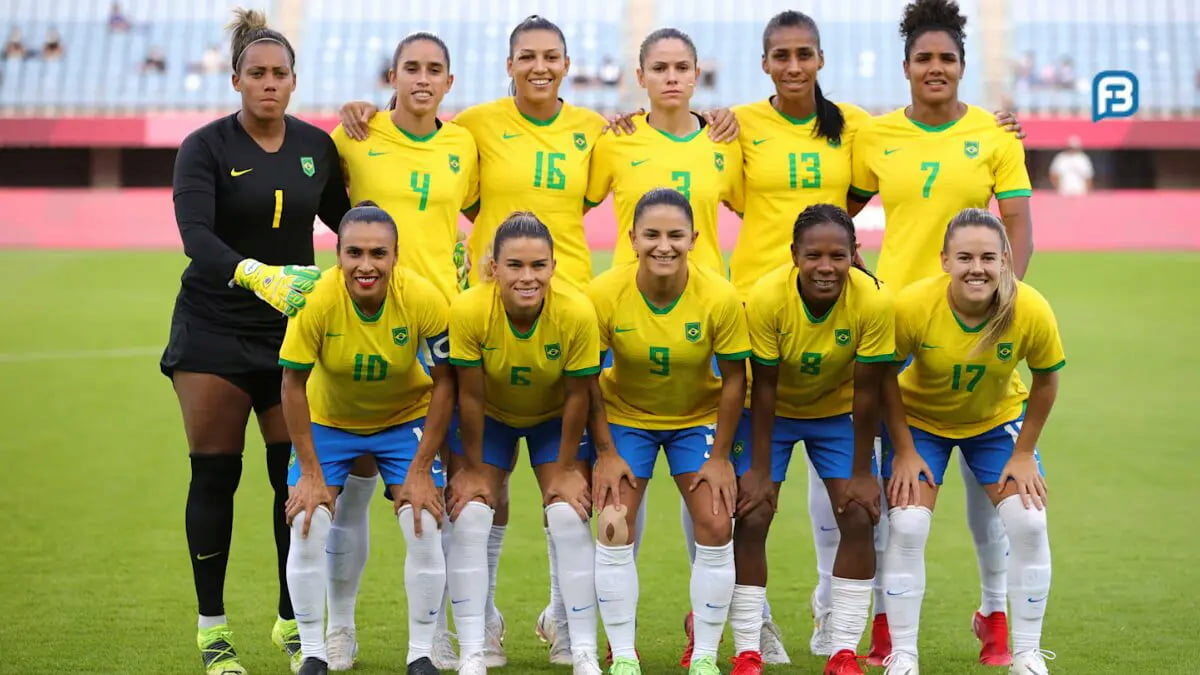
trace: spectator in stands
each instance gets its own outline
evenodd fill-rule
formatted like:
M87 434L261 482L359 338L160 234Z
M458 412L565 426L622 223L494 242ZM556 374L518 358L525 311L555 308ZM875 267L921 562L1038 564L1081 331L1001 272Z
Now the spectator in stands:
M598 76L601 84L606 87L615 87L619 85L621 78L621 69L619 64L610 56L606 55L603 60L599 70Z
M1086 153L1082 151L1081 139L1077 136L1071 136L1068 140L1068 149L1057 154L1053 159L1049 169L1051 183L1060 195L1067 196L1083 196L1092 191L1094 171L1092 163Z
M131 28L131 24L120 8L119 3L113 2L110 8L110 12L108 20L108 25L110 32L126 32Z
M205 50L201 58L200 66L202 74L218 74L222 72L223 68L223 59L217 45L210 44Z
M61 40L61 36L56 28L50 28L47 32L41 55L44 60L51 61L61 59L64 53Z
M29 52L23 44L21 30L15 26L10 29L9 35L5 43L4 50L4 57L7 59L25 59Z
M1070 56L1063 55L1061 58L1055 71L1053 85L1060 89L1067 90L1072 90L1076 88L1076 77L1073 60Z
M165 54L160 47L151 47L148 52L141 67L141 72L144 74L150 73L157 74L162 74L166 72L167 66Z

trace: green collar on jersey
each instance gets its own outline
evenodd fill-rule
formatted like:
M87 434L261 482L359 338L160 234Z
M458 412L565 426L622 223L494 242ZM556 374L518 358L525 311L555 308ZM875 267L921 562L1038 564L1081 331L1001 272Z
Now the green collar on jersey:
M394 123L395 128L407 138L412 141L420 143L427 142L435 137L442 127L442 122L439 120L435 120L435 130L427 135L419 136L411 133Z
M516 338L523 340L529 339L535 332L540 321L541 313L540 309L538 316L534 321L528 331L523 333L517 329L506 312L505 318L511 331Z
M361 310L355 301L351 297L351 303L359 319L367 323L373 323L379 320L383 313L386 306L386 294L384 299L380 304L379 308L374 315L368 315Z
M557 111L549 118L545 120L541 120L530 116L520 111L519 107L516 106L516 100L514 95L513 100L514 106L522 117L529 122L537 126L548 126L554 123L561 114L566 105L561 98L558 101L560 105Z
M768 98L768 105L778 114L786 120L795 125L801 125L810 123L815 119L816 115L815 111L809 115L803 118L796 118L786 114L774 106L775 95Z
M661 308L655 306L644 293L639 290L639 293L647 306L653 314L660 315L665 315L671 312L678 303L682 297L683 293L678 296L665 307Z
M949 129L963 119L962 117L937 126L932 126L913 119L905 115L905 118L914 125L920 129L927 132L938 133Z

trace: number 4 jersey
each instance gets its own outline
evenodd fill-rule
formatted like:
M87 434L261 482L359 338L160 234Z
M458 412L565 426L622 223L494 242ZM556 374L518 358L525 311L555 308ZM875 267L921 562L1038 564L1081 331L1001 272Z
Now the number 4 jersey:
M392 269L385 301L375 315L366 315L351 299L340 267L326 270L298 316L289 321L278 362L288 369L313 371L306 386L312 422L356 433L368 434L426 416L433 382L426 368L448 362L448 306L440 290L414 272L398 266Z

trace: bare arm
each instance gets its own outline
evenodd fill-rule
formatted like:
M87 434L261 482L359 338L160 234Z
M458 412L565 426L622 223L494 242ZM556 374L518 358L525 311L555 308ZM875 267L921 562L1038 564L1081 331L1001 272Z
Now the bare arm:
M284 368L282 380L282 410L289 436L295 449L297 461L300 466L301 474L320 477L322 473L312 437L310 411L306 391L306 384L311 371Z
M745 359L728 360L718 358L717 362L722 378L722 387L719 401L717 427L712 452L712 458L728 459L739 420L745 404L746 388Z
M1028 268L1033 251L1033 241L1030 202L1030 197L1013 197L998 201L1001 214L1012 248L1014 271L1018 279L1023 279Z
M581 377L565 376L565 398L562 421L560 445L557 463L564 468L574 468L583 434L589 420L590 383L598 377L596 375Z
M477 468L483 464L482 441L484 422L484 406L485 384L482 366L457 366L458 384L458 398L460 421L460 429L465 463L470 468Z
M751 469L757 471L765 471L769 477L771 468L771 440L775 415L779 369L777 365L773 366L762 364L752 360L751 364L753 375L751 387Z
M1025 414L1014 449L1014 455L1033 455L1039 438L1055 402L1059 385L1059 372L1034 372Z
M436 365L430 368L430 373L433 383L430 402L425 421L424 430L409 472L419 471L426 472L430 469L440 450L444 445L455 401L455 378L451 365Z

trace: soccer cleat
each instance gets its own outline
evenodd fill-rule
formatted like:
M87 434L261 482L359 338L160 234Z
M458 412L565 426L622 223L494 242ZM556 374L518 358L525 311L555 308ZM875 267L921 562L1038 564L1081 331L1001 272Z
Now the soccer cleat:
M506 630L505 622L501 613L497 609L494 620L488 619L485 628L485 640L483 653L486 667L491 668L498 668L507 665L507 657L503 646Z
M781 633L777 625L771 619L765 619L760 634L760 651L763 663L774 665L786 665L791 663L790 658L784 646Z
M597 662L597 658L596 653L582 650L573 654L572 664L572 671L573 675L604 675Z
M820 656L831 656L833 651L829 633L829 624L832 609L821 606L818 601L816 589L814 589L810 598L810 606L812 613L814 627L810 642L810 650L813 655Z
M352 669L355 663L358 651L355 628L339 627L328 632L326 636L326 646L328 661L329 671L347 671Z
M439 627L436 631L434 636L431 660L436 667L441 670L456 670L460 661L452 640L454 636L444 627Z
M239 661L235 650L232 644L232 632L225 623L211 628L198 631L197 644L201 652L202 659L207 675L245 675L246 671Z
M328 665L326 662L315 657L310 657L303 660L297 671L297 675L327 675L329 671Z
M745 651L730 659L734 666L731 675L762 675L764 662L759 652L749 651Z
M885 667L884 675L919 675L919 669L916 656L905 652L892 652L884 660L882 665Z
M972 625L973 631L981 642L981 647L979 660L981 664L992 666L1005 666L1013 663L1013 656L1008 646L1008 630L1007 617L1004 612L994 612L985 617L980 612L976 612L973 617Z
M573 659L570 641L569 629L565 620L560 621L552 618L549 605L541 613L535 626L535 633L542 642L548 642L550 646L549 663L557 665L573 665Z
M892 650L890 631L885 613L876 614L873 620L871 638L871 645L867 659L868 665L877 666L882 666Z
M858 658L854 651L843 649L834 654L827 662L823 671L824 675L863 675L864 671L858 662Z
M716 663L715 657L709 656L704 656L693 660L692 661L688 671L688 675L721 675L720 671Z
M284 620L278 617L272 629L271 637L272 643L289 657L290 666L292 673L299 673L304 660L301 650L301 644L296 620ZM328 665L322 662L323 665Z
M458 675L487 675L487 669L484 652L477 652L463 658L458 667Z
M681 667L690 667L694 645L694 615L690 610L684 620L683 626L687 641L685 648L679 662Z
M535 626L535 634L542 643L553 643L556 631L556 622L552 620L550 614L551 610L550 606L546 606L540 613Z
M422 657L406 665L406 675L439 675L439 669L434 665L429 657Z
M641 671L640 664L638 660L625 657L617 657L614 661L608 671L608 675L641 675Z
M1009 671L1009 675L1049 675L1048 667L1045 660L1055 660L1056 654L1047 650L1031 650L1017 653L1013 657Z

